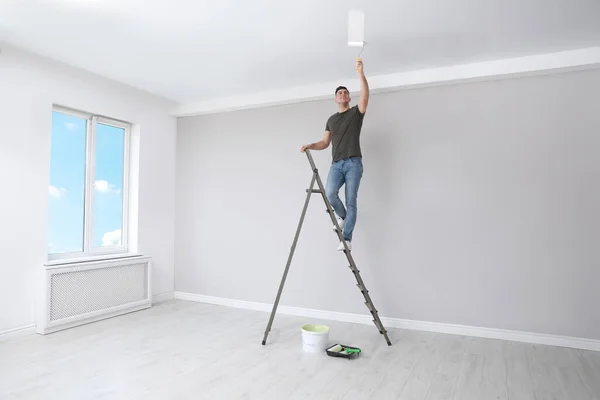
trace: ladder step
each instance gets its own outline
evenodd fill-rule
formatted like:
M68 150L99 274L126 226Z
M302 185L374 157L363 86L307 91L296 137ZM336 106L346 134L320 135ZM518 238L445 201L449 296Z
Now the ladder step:
M371 313L378 313L378 312L374 306L375 305L370 304L369 302L365 302L365 303L367 307Z
M387 332L380 322L379 324L377 320L373 320L374 323L377 328L380 332L382 334L388 333Z
M322 193L321 190L317 189L306 189L307 194L310 190L311 193Z

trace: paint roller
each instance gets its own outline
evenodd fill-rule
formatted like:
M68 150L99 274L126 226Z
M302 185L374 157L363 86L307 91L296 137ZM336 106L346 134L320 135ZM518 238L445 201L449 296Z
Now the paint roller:
M356 61L360 61L360 57L364 48L365 42L364 37L365 17L364 12L357 10L350 10L349 14L348 27L348 47L360 47L361 49Z

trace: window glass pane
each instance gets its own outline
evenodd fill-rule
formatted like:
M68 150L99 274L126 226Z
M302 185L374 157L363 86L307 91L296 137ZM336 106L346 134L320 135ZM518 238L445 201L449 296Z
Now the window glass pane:
M84 221L85 209L84 205L85 191L86 156L86 135L87 123L86 119L57 112L53 112L52 120L50 166L48 241L48 252L51 254L71 252L82 252L84 240Z
M98 123L96 128L95 175L95 186L93 210L93 247L121 245L122 241L123 206L124 147L124 129Z

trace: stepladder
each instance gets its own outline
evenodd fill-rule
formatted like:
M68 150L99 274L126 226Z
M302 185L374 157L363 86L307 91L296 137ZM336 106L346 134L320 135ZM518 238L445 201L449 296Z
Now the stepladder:
M349 248L345 240L343 240L343 232L339 225L332 206L327 197L325 188L309 148L305 152L313 174L308 188L304 204L300 217L284 271L272 309L268 323L263 336L262 345L266 345L268 335L271 330L275 316L295 251L311 197L314 194L320 194L326 207L326 211L329 215L334 226L339 239L344 247L343 251L348 261L350 270L351 270L357 282L357 286L364 297L365 303L373 319L374 324L389 346L391 346L391 342L385 329L380 319L378 311L374 305Z

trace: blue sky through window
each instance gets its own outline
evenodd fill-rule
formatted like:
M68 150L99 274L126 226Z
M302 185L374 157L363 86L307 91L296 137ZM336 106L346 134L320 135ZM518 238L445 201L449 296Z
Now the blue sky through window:
M84 237L86 150L86 119L54 111L52 121L49 200L48 249L49 253L83 252ZM124 129L98 123L96 127L96 142L95 153L96 161L93 214L93 247L121 244L124 158Z

